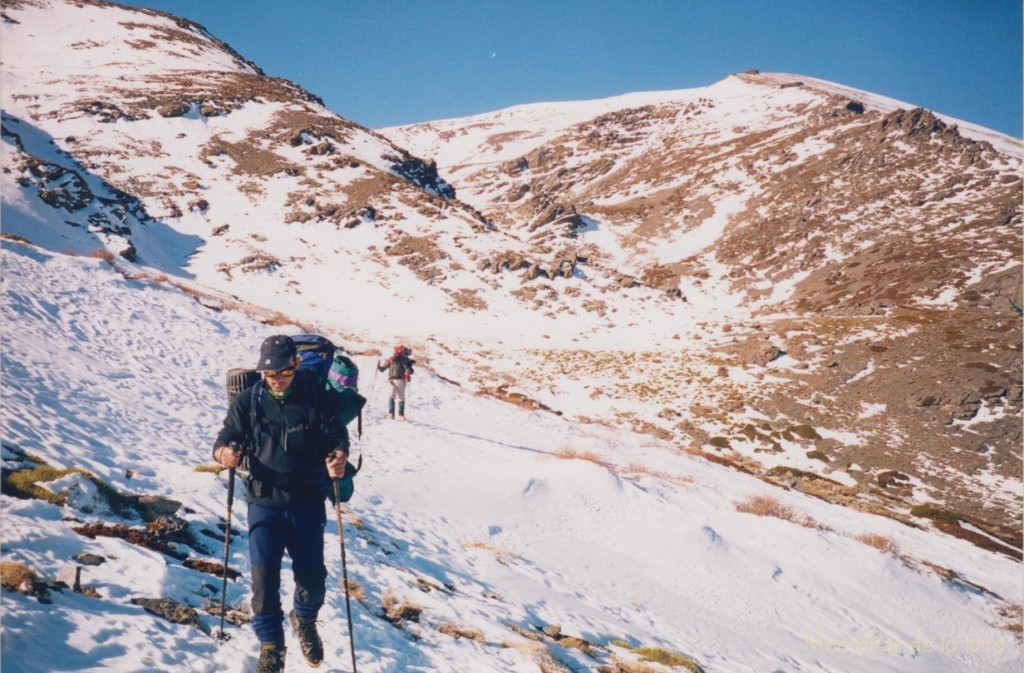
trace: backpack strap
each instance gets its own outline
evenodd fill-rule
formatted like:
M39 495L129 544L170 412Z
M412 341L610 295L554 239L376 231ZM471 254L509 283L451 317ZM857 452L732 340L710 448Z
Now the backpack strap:
M259 380L252 388L250 403L250 428L255 439L257 425L262 415L262 399L264 390L263 381Z

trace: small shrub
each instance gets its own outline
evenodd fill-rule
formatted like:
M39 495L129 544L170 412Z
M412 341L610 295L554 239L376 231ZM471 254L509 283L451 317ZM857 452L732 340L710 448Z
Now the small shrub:
M720 436L716 436L709 439L708 442L711 445L718 448L730 448L731 446L729 439L725 437Z
M818 450L814 450L807 453L807 458L814 460L818 460L825 463L829 463L830 461L829 457L823 452Z
M896 542L887 536L876 534L865 533L856 536L857 540L865 544L873 547L886 554L897 555L900 550Z

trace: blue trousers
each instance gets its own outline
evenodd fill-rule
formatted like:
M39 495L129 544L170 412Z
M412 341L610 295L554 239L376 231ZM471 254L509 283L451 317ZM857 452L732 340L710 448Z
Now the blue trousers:
M315 619L324 601L327 571L324 562L324 535L326 516L324 501L320 500L292 504L285 508L275 508L252 504L248 504L249 546L253 594L252 603L254 631L261 642L280 641L284 639L283 622L284 616L280 597L281 569L284 552L287 551L292 561L292 570L295 583L293 606L296 613L302 618Z

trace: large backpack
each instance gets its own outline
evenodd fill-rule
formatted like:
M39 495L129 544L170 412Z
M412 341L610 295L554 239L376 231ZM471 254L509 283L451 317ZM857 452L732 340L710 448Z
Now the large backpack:
M358 393L358 366L328 339L318 335L303 334L292 336L300 361L299 370L314 370L318 380L334 398L342 424L347 424L356 418L360 418L359 431L361 436L361 410L367 400Z

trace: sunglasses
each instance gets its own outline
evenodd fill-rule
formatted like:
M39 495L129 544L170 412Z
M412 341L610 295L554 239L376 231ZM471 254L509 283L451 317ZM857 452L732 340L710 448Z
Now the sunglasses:
M296 367L290 367L280 370L266 370L262 372L266 377L275 378L281 377L284 378L290 377L294 375L296 371Z

